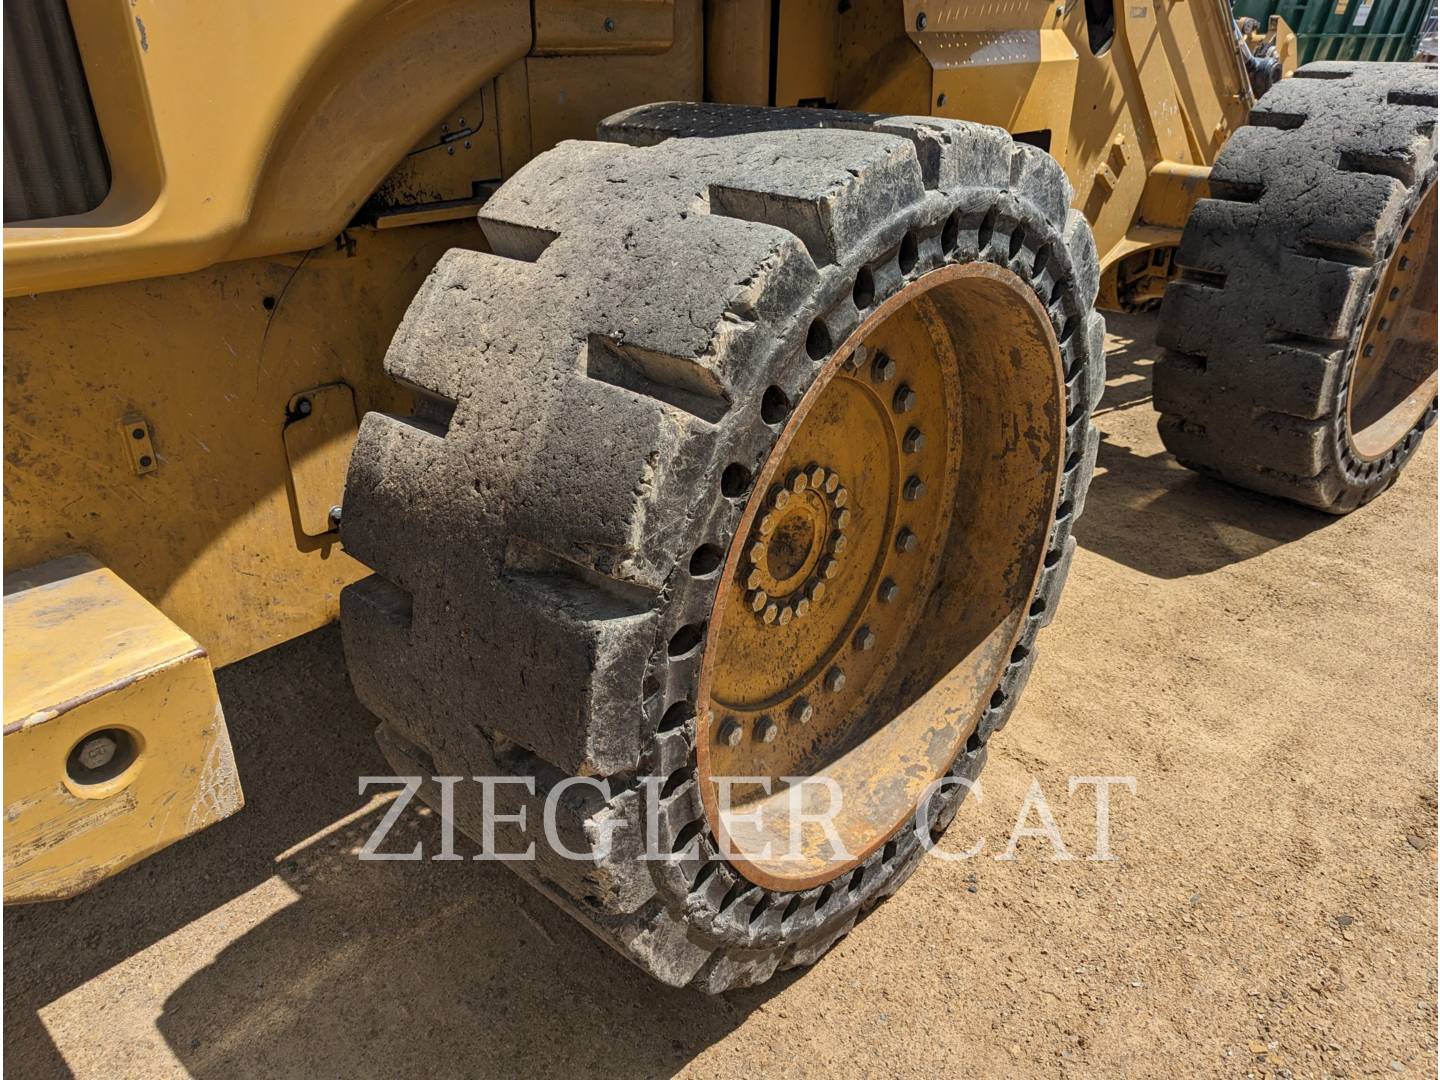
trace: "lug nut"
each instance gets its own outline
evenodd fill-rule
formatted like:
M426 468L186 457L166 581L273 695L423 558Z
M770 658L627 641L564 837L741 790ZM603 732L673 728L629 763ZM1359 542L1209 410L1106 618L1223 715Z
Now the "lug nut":
M808 614L811 602L808 598L803 597L794 604L795 618L803 618Z
M917 398L915 392L906 384L902 384L896 390L892 400L894 410L898 413L905 413L914 408Z
M924 495L926 488L922 480L918 476L912 475L905 482L903 490L903 495L906 500L911 502L916 501Z
M758 569L752 569L746 578L745 583L746 589L753 590L758 590L763 582L763 576Z
M107 765L113 760L118 748L116 741L110 735L98 734L87 739L78 751L77 760L86 769L95 770Z
M810 486L818 490L823 488L828 478L828 473L824 468L813 464L807 470L806 474Z
M832 516L832 521L835 527L840 530L847 528L851 517L851 512L845 508L840 508L835 511Z
M758 521L757 528L762 536L766 536L774 530L777 520L776 515L772 512L766 512Z
M832 496L832 501L837 508L843 508L848 504L849 498L848 490L842 487L837 489Z
M838 475L832 472L828 476L825 485L825 492L833 494L839 486L839 480Z
M901 529L897 535L895 543L898 551L902 553L909 553L914 551L918 543L918 539L912 531L908 527Z
M789 605L780 608L778 619L779 625L783 626L787 625L794 617L794 611Z
M743 727L735 717L730 717L723 722L717 732L717 742L725 746L733 748L738 746L743 736Z
M746 599L753 612L760 613L765 609L768 601L768 594L763 590L756 589L748 593Z
M836 693L843 689L845 685L846 679L844 671L837 667L832 667L827 672L824 679L825 688L832 693Z
M863 345L857 345L848 358L848 363L853 367L858 369L864 365L868 356L868 349Z
M762 616L762 620L766 625L774 624L777 620L779 612L778 604L770 603L764 610Z
M903 439L902 445L904 452L913 454L919 452L925 444L925 435L919 428L911 426L907 431Z
M808 479L805 473L800 470L796 470L790 474L787 482L787 487L792 491L798 494L806 490L808 483Z
M802 725L809 723L814 716L814 709L807 699L802 697L793 702L790 709L790 717L793 721Z
M884 353L880 352L876 356L872 364L872 378L878 382L888 382L895 377L897 369L895 362Z
M807 587L806 591L808 599L813 603L817 603L824 597L826 590L826 584L822 581L813 581Z
M763 743L769 743L774 741L778 734L778 726L768 715L760 717L754 728L754 738Z
M892 579L887 578L880 584L877 595L880 600L885 603L889 603L894 601L898 598L900 590L898 584Z
M791 494L789 490L781 487L774 495L772 501L773 507L777 510L783 510L790 500Z
M818 570L821 578L825 580L833 579L838 571L838 561L831 557L825 557L819 564Z
M767 544L763 541L757 541L749 547L747 554L751 562L757 564L761 563L764 559L767 552Z
M854 636L854 645L857 651L866 652L873 650L878 641L877 636L869 626L861 626Z

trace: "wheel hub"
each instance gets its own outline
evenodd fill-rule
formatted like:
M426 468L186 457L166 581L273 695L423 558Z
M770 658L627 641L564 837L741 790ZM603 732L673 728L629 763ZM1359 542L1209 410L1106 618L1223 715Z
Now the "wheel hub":
M850 521L849 494L836 471L812 462L805 467L790 469L783 485L774 485L750 531L743 571L747 604L764 625L786 626L792 619L807 617L812 606L823 601L827 584L839 571L849 540L846 534Z
M943 773L978 720L1018 632L1053 513L1063 432L1063 388L1051 323L1028 286L1010 272L983 263L932 272L887 301L838 349L790 417L758 479L720 585L703 666L698 756L707 815L716 834L732 841L732 860L748 878L773 887L804 888L834 877L869 854L907 819L926 784ZM790 843L795 816L784 804L796 777L823 777L835 787L805 791L806 803L837 789L845 806L835 820L844 841L842 858L820 833ZM947 695L929 694L951 669L963 673Z

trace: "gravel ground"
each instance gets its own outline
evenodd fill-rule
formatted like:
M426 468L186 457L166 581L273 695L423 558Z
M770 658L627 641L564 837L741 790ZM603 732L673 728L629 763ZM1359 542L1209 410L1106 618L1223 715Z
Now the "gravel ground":
M357 775L387 771L344 676L337 633L327 629L221 672L220 684L250 805L237 816L68 903L5 912L4 1047L9 1076L472 1076L1059 1075L1436 1075L1436 452L1432 436L1395 489L1369 508L1339 520L1225 488L1185 472L1160 450L1149 400L1153 320L1114 317L1099 462L1068 590L1024 699L993 747L980 802L964 809L941 848L955 855L985 840L978 858L932 860L816 967L718 1000L654 986L497 864L361 862L354 856L384 807L355 793ZM1014 861L998 861L1032 783L1039 783L1073 859L1058 862L1048 839L1025 838ZM1113 791L1110 861L1097 861L1094 789L1066 790L1070 776L1134 776L1135 792ZM408 814L389 849L433 839L434 820Z

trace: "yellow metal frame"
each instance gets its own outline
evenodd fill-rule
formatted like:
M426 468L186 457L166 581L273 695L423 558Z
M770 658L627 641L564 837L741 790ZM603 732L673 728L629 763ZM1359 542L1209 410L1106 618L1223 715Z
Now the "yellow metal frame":
M200 646L110 571L88 556L71 556L6 579L4 607L4 798L6 808L4 898L7 903L59 899L76 894L130 864L238 810L244 804L209 660ZM134 753L115 760L115 774L81 778L67 765L77 745L99 732L120 732Z
M334 620L341 588L365 572L340 550L334 518L357 417L370 409L409 410L409 393L382 375L382 354L417 286L448 247L484 248L474 210L497 184L561 139L591 137L601 117L659 99L824 106L984 120L1046 145L1069 173L1108 270L1101 299L1120 305L1152 294L1165 262L1147 255L1174 246L1223 140L1245 120L1252 101L1224 0L1136 0L1117 5L1114 40L1092 53L1080 0L616 0L326 0L224 4L68 0L114 181L108 197L91 213L5 227L5 569L16 572L85 551L135 593L130 612L205 650L180 663L192 696L213 692L208 666L226 664ZM6 738L6 807L32 798L31 785L56 794L54 746L20 754L46 730L61 744L74 734L53 723ZM94 832L107 839L69 879L112 871L156 847L149 832ZM151 757L134 797L159 800L189 783L197 760L180 751ZM34 621L7 620L7 674L12 650L39 666L14 677L43 688L53 681ZM41 834L71 811L43 800L27 818ZM74 658L97 677L131 659ZM1288 27L1273 27L1283 53Z
M432 122L530 50L532 27L528 0L313 0L250 0L239 4L71 1L72 20L114 177L110 195L92 213L4 228L5 294L9 296L186 272L227 260L307 249L334 238Z

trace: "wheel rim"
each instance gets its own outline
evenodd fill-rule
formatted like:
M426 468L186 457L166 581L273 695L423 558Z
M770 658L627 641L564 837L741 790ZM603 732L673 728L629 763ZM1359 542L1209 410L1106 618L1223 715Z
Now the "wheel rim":
M1348 395L1348 424L1355 453L1366 461L1383 456L1411 431L1435 395L1437 384L1435 360L1436 338L1436 186L1432 184L1405 228L1384 272L1357 349Z
M908 822L928 786L942 775L975 728L1022 630L1054 515L1064 443L1064 392L1059 349L1049 318L1029 287L1009 270L978 263L937 270L902 290L877 309L834 354L790 415L754 487L726 560L702 667L697 758L707 819L732 864L755 884L785 890L811 888L854 868ZM829 830L793 812L794 787L780 778L823 776L841 796ZM824 813L831 796L822 785L803 786L803 812ZM771 779L771 795L758 784L740 777Z

